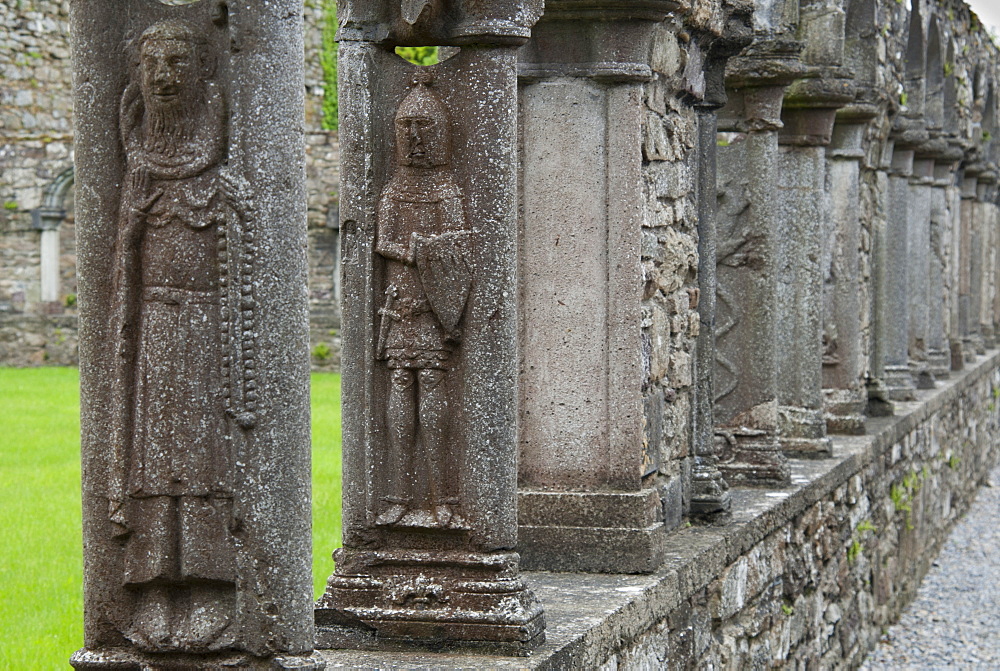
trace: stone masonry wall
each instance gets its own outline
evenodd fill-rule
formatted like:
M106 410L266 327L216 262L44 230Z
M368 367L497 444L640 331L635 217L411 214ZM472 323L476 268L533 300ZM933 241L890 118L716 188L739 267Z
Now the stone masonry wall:
M642 237L642 257L644 288L642 315L643 356L646 367L645 401L647 454L665 481L664 506L668 513L667 528L680 524L680 511L688 508L692 454L691 415L692 411L694 344L699 332L697 271L698 267L696 186L698 129L694 109L679 100L674 92L685 88L685 47L678 38L676 27L664 22L656 28L651 64L654 77L645 87L643 137L645 216Z
M72 96L67 0L22 0L0 3L0 237L0 365L75 365L76 265L72 186L60 206L68 213L60 228L60 300L46 304L40 300L40 232L35 225L32 212L44 204L45 190L73 165ZM306 4L307 178L313 364L318 370L339 368L339 142L336 131L322 129L322 103L326 88L320 58L327 1Z
M729 531L694 527L677 533L675 548L689 547L680 556L691 559L690 573L680 579L681 601L643 633L631 638L602 663L605 669L676 668L766 669L779 661L793 668L834 668L859 666L880 635L910 601L954 522L966 511L977 490L1000 457L1000 414L996 400L1000 393L1000 355L994 352L966 377L901 408L899 417L870 421L869 437L836 437L838 452L848 455L833 462L793 461L793 489L765 492L739 490L734 506L742 511Z

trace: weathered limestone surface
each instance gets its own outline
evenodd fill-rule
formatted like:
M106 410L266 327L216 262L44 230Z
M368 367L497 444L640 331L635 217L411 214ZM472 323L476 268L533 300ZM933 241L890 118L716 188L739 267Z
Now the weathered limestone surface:
M82 669L224 666L251 668L323 668L311 654L314 636L311 573L307 327L301 4L284 0L260 6L243 4L178 6L134 1L127 8L98 1L74 3L72 17L77 129L76 168L80 263L82 428L85 561L85 646L71 662Z
M517 164L517 78L515 45L523 42L542 9L538 2L463 3L458 14L442 14L442 3L351 2L341 6L342 229L344 236L343 513L344 547L335 552L337 568L316 608L319 648L389 649L414 645L479 647L511 654L525 654L545 640L542 608L520 577L517 543ZM394 55L394 46L425 41L462 48L437 66L421 69Z
M579 12L572 3L555 7L535 29L531 42L519 54L523 225L520 236L520 373L519 546L525 568L649 572L661 564L665 531L661 490L648 484L657 475L660 460L644 434L644 426L661 418L645 417L642 390L645 385L640 324L642 315L643 159L644 84L654 78L649 62L656 20L662 20L676 4L664 1L657 12L652 2L639 12L609 5L596 32L587 28L597 9ZM589 42L586 62L569 58L582 34ZM601 47L612 37L632 46L629 54Z

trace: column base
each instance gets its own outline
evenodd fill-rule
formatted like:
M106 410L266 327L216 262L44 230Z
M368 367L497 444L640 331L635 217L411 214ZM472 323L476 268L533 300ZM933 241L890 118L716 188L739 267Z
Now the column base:
M778 406L778 440L782 450L787 454L797 457L824 458L832 456L832 442L826 435L826 423L823 416L822 410L791 406Z
M866 410L868 405L868 397L864 389L824 389L825 402L823 415L828 433L855 435L865 435Z
M950 349L942 349L933 348L928 350L928 357L927 364L930 371L936 380L946 379L950 376L951 368L951 353Z
M965 359L963 351L963 343L959 340L952 340L950 344L950 367L952 371L960 371L964 369L965 365Z
M890 400L895 401L911 401L915 400L915 387L912 375L909 366L889 366L885 366L883 382L885 386L885 397Z
M729 486L715 462L715 456L707 458L696 458L696 464L692 474L690 510L690 516L701 521L712 523L724 521L731 515L732 498L729 490ZM699 459L711 459L711 466L702 466L697 463Z
M85 648L74 653L70 659L71 666L80 671L185 671L191 669L230 669L273 670L294 669L304 671L319 671L326 668L326 663L317 654L276 656L272 658L259 658L245 653L225 652L210 654L164 654L144 653L131 648L112 648L93 650Z
M882 380L878 378L869 378L866 382L866 388L867 400L866 413L867 417L884 417L893 416L895 409L892 401L888 398L886 386Z
M529 570L572 571L614 573L652 573L664 562L666 532L662 500L656 489L645 489L634 492L558 492L521 489L518 493L518 548L522 569Z
M719 468L728 483L732 485L755 486L784 486L790 483L790 468L787 457L779 447L776 437L771 433L759 430L728 429L718 428L716 434L716 453L719 458Z
M928 360L911 360L909 366L915 387L920 390L934 389L936 386L936 379L930 369Z
M335 551L336 572L329 578L326 591L316 605L317 649L357 649L379 651L470 649L487 654L524 656L544 642L544 617L541 605L520 578L518 554L511 552L484 553L457 551L386 550L360 550L343 548Z

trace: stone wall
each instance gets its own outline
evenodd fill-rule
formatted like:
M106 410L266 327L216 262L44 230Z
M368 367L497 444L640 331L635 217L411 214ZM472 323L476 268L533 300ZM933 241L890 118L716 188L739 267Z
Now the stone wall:
M0 315L4 317L0 365L76 364L76 355L56 340L65 337L75 344L76 263L72 179L73 156L71 79L68 16L69 3L64 0L24 0L0 5L0 65L5 83L0 92ZM309 197L310 287L313 361L317 369L336 369L339 365L339 230L338 226L339 172L339 144L336 131L322 129L322 102L326 87L320 62L326 2L306 4L307 180ZM57 300L42 300L42 230L37 214L49 208L66 214L57 222L59 278ZM55 346L60 355L44 353ZM64 185L59 182L68 174L70 179Z

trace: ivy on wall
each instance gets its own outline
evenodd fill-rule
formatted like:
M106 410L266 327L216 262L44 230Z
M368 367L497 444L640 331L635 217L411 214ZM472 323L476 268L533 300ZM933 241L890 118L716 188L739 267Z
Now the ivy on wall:
M336 34L338 25L337 20L337 0L323 0L323 11L322 41L320 57L324 83L324 96L322 106L322 126L324 130L337 130L339 106L338 101L337 49Z

